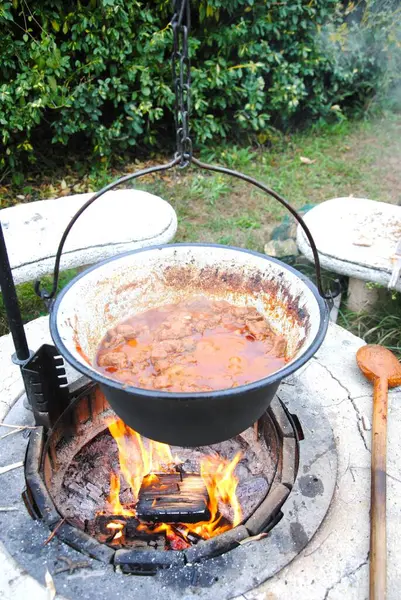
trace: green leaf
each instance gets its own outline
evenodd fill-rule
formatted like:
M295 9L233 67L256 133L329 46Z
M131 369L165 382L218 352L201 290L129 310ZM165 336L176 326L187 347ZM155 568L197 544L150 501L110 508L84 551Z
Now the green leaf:
M234 146L240 139L252 144L259 136L259 143L270 143L265 137L269 121L279 129L291 131L295 123L339 121L340 113L330 110L331 106L339 104L344 120L353 112L361 115L375 94L384 97L395 86L401 67L401 52L396 2L387 2L385 11L377 0L359 3L352 20L345 18L346 4L337 0L293 0L286 2L259 0L201 0L193 5L194 19L189 43L192 62L192 103L191 126L194 140L200 145L211 140L214 145L227 138ZM171 0L91 0L72 2L28 2L33 14L26 9L27 31L9 27L13 18L23 27L22 0L2 0L0 4L0 109L1 139L6 140L8 153L0 153L8 168L18 165L21 140L48 127L48 114L50 110L54 144L67 144L75 135L82 135L88 147L97 147L96 156L121 156L131 142L148 150L159 143L159 134L164 134L167 122L171 123L174 104L174 92L171 82L172 29L168 25Z
M50 87L53 92L56 92L57 90L57 82L55 77L53 76L48 76L48 82Z

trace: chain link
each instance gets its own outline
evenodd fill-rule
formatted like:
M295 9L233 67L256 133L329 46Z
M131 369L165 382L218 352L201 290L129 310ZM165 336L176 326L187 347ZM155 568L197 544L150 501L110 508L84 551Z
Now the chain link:
M190 4L189 0L174 0L174 13L171 23L173 34L173 49L172 60L173 82L175 94L175 112L176 144L177 148L175 156L180 159L180 167L184 168L189 165L192 160L192 142L189 133L190 97L190 64L188 43L188 39L190 28Z

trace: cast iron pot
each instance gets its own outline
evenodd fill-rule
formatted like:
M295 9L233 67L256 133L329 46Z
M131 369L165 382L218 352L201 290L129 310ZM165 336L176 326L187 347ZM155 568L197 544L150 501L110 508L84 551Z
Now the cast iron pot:
M282 379L293 373L311 358L323 341L328 325L328 307L315 286L300 273L289 266L268 256L238 248L206 244L173 244L137 250L109 259L90 268L76 277L59 295L52 309L50 320L51 335L60 353L74 368L99 384L113 410L127 425L146 437L168 444L193 447L217 443L239 434L256 421L268 407ZM99 343L107 331L129 316L164 304L177 302L195 295L205 295L213 299L228 301L238 306L254 306L265 316L276 332L284 335L288 342L288 362L283 368L264 378L244 386L212 392L192 393L160 392L126 386L99 372L92 366Z

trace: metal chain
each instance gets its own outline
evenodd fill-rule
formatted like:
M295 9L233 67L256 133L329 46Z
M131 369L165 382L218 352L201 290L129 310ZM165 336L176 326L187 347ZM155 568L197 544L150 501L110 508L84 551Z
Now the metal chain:
M192 142L189 133L190 97L190 64L188 43L188 39L190 28L190 4L189 0L174 0L174 14L171 21L171 25L173 32L173 48L172 61L173 83L175 94L175 114L176 142L177 148L175 157L180 159L180 167L184 168L189 165L192 160Z
M65 241L74 224L83 212L96 200L108 191L113 190L121 184L149 174L170 169L177 166L183 168L187 167L191 163L202 169L224 173L243 180L259 188L277 200L288 209L298 221L305 233L310 244L314 259L317 278L317 284L320 295L330 303L340 290L338 283L334 292L324 293L318 252L312 236L304 221L290 205L280 196L265 185L248 176L226 168L202 163L192 156L192 143L189 133L190 95L190 66L188 46L188 38L190 27L190 0L174 0L174 14L170 23L173 31L174 42L172 59L173 79L175 94L175 119L177 142L177 149L174 159L169 163L152 167L123 177L106 186L101 190L93 195L77 212L71 220L62 236L56 255L52 287L50 291L42 288L40 280L35 282L35 291L37 295L44 299L49 309L56 294L59 277L61 258Z

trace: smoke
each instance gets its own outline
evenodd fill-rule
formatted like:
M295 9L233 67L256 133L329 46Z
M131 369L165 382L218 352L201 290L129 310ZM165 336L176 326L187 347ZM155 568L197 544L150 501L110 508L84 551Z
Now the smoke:
M365 2L349 2L339 10L337 19L323 27L320 33L321 47L330 65L331 83L334 89L338 89L337 95L333 100L333 104L338 104L343 108L347 106L347 99L358 99L360 105L366 107L375 104L394 110L401 110L401 6L399 0L365 0Z

